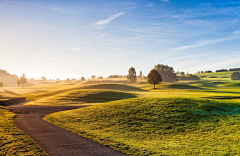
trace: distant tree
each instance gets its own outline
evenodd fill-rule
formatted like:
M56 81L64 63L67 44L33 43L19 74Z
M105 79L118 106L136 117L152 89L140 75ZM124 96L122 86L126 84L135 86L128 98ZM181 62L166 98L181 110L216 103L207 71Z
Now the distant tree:
M3 82L0 82L0 87L4 86L3 85Z
M135 82L136 82L137 78L135 68L131 67L130 67L128 71L129 73L127 76L127 78L130 83Z
M93 80L97 77L94 75L92 75L91 78Z
M178 78L175 73L173 67L167 66L169 65L158 64L154 66L156 67L155 68L161 76L163 82L171 82L178 81Z
M178 79L179 81L188 80L200 80L200 78L198 76L190 74L185 75L187 76L179 76Z
M231 80L240 80L240 73L238 71L234 71L231 75Z
M203 73L203 71L200 72Z
M104 79L102 78L104 77L101 76L97 77L97 79Z
M185 72L180 72L180 75L183 75L181 76L185 75Z
M19 78L17 81L18 86L20 87L21 83L21 80Z
M68 81L71 79L67 78L67 82Z
M229 71L240 71L240 68L231 68L233 69L229 69Z
M22 89L23 87L23 85L28 82L27 81L26 75L24 72L20 78L21 83L22 85Z
M59 82L60 81L55 82L58 84Z
M142 71L140 71L139 74L139 78L141 78L143 74L142 75Z
M42 76L41 79L42 81L46 81L47 80L45 76Z
M154 90L155 88L155 84L157 84L162 81L162 79L160 75L157 71L156 69L152 69L149 73L147 77L147 80L149 84L153 84L154 86Z
M212 71L210 70L206 71L203 72L205 73L212 73Z
M178 71L177 70L176 75L179 75L181 73Z
M85 81L85 78L83 77L81 77L81 81Z

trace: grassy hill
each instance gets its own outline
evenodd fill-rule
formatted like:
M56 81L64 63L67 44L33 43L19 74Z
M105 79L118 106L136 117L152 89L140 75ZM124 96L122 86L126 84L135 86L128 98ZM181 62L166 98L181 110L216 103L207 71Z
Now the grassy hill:
M136 98L117 101L75 110L54 113L46 116L46 119L51 123L67 130L123 152L129 155L216 155L235 154L240 153L239 145L240 125L240 105L235 103L227 103L218 101L175 98Z
M193 74L195 75L199 77L201 78L199 79L213 79L226 80L230 80L231 75L233 71L229 71L227 72L219 72L207 73Z

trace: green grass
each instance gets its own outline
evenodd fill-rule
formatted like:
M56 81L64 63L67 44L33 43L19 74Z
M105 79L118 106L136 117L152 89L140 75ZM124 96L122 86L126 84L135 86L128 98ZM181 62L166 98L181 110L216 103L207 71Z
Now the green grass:
M133 98L137 96L135 95L130 93L126 93L118 91L103 90L95 89L78 89L80 90L71 91L63 93L45 98L41 99L26 103L26 105L38 105L57 106L75 105L79 105L93 103L100 103L117 100L128 98Z
M240 108L238 103L226 102L202 99L166 98L135 98L117 101L75 110L54 113L46 116L46 119L53 124L77 134L98 142L105 145L121 151L130 155L216 155L230 154L235 155L240 153L239 145L240 131Z
M230 71L226 72L219 72L207 73L193 74L201 78L202 79L213 79L226 80L230 80L231 74L233 71Z
M14 118L16 115L8 110L7 108L0 106L0 155L26 155L47 155L46 152L41 149L39 145L38 145L29 137L21 130L16 126L14 122Z

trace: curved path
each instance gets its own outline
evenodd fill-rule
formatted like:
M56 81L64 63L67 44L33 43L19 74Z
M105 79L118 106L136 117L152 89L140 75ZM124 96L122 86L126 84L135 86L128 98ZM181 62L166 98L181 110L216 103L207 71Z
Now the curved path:
M125 156L127 155L115 150L77 135L65 130L51 124L42 119L45 115L55 112L80 108L87 106L35 106L23 105L23 103L7 106L10 110L17 114L14 120L17 126L21 129L43 148L50 156Z

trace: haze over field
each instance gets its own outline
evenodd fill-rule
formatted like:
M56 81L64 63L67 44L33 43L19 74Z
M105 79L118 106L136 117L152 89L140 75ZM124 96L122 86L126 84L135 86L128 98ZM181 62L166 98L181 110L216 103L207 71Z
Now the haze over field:
M200 0L196 1L178 0L155 0L151 1L141 0L126 0L112 1L108 0L100 1L81 1L73 0L69 1L23 0L0 0L0 68L10 72L19 75L26 72L28 79L32 77L38 79L45 75L48 79L62 78L60 79L73 78L90 77L91 75L102 76L106 77L113 74L126 75L130 66L134 66L138 74L140 70L146 75L157 63L166 64L174 67L175 71L183 71L193 73L199 70L211 70L215 71L217 69L239 67L240 57L240 2L233 0Z

